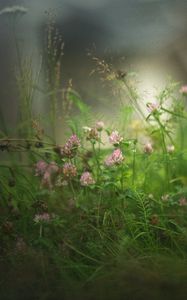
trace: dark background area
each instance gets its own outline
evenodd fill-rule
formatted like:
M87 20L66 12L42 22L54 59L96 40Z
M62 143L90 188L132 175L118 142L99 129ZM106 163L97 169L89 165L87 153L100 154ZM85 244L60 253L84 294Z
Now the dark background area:
M71 77L75 87L81 94L87 103L91 104L95 110L109 116L113 114L109 104L117 100L103 89L99 80L95 76L88 76L93 68L93 64L87 54L89 50L94 48L95 54L104 57L112 56L112 61L122 69L132 70L138 72L140 79L140 91L147 91L147 98L154 98L155 87L161 88L167 80L168 76L172 76L175 80L179 80L184 84L187 80L187 0L181 0L97 0L93 1L83 0L27 0L23 1L9 0L0 0L0 9L14 5L22 5L28 9L27 14L20 18L17 24L17 35L19 39L19 43L23 56L32 56L33 69L37 68L41 53L46 48L44 35L47 21L46 11L50 11L55 17L57 26L65 44L63 62L63 80L62 85ZM15 83L15 66L16 62L15 47L8 18L6 15L0 15L0 22L0 105L6 121L13 125L17 117L17 93ZM41 111L44 105L41 99L37 99L36 105ZM120 59L120 67L119 62L120 57L124 58L123 63Z

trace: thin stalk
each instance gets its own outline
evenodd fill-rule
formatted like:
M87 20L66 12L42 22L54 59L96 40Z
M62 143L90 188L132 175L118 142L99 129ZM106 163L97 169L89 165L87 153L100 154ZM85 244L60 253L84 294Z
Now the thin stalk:
M164 127L159 118L160 117L155 116L155 120L156 120L160 128L161 132L162 141L163 153L165 157L166 161L165 164L165 168L166 178L168 189L169 187L169 172L170 174L169 170L170 172L169 168L169 164L167 156L167 147L166 145L164 133L166 132Z
M42 238L43 231L43 227L41 223L39 229L39 237Z
M137 98L134 94L132 90L127 83L126 80L123 80L123 82L128 92L129 100L130 98L131 102L133 105L135 109L140 115L144 120L146 120L145 116L140 107L138 103L137 102Z
M99 179L100 173L101 172L99 160L97 154L97 152L95 148L95 144L96 143L92 142L92 147L94 155L95 160L97 167L97 181Z
M0 139L0 143L3 142L8 142L6 143L11 142L27 142L36 143L40 142L39 140L31 139L14 138L2 138L4 139ZM42 144L53 146L53 147L56 146L56 145L52 143L44 142L42 140Z
M132 182L133 187L135 183L136 173L136 141L134 141L133 154L133 171Z
M182 118L187 120L187 117L184 116L173 112L165 108L161 107L162 110L168 113L177 117Z
M73 185L72 181L71 180L69 181L71 190L73 195L73 199L76 199L76 195Z

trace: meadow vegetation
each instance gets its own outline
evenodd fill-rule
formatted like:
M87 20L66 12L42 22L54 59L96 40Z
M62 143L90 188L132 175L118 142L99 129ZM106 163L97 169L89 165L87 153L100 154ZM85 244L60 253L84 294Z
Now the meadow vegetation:
M136 77L134 73L113 70L112 66L101 59L92 56L95 66L95 71L115 92L115 97L120 93L123 100L116 121L112 123L106 121L107 116L96 116L73 87L70 80L68 87L61 86L61 66L63 43L52 23L48 29L47 52L44 56L46 64L43 72L47 79L44 87L38 86L40 70L33 74L30 60L19 61L16 77L19 94L19 111L17 128L12 129L1 117L0 144L1 159L0 164L0 234L1 238L0 253L0 290L3 299L78 299L139 299L186 299L187 220L187 142L185 138L187 127L186 101L187 97L187 86L170 80L165 88L157 92L154 101L145 100L138 93L136 86ZM44 95L50 105L49 113L44 115L37 113L33 105L36 92ZM63 121L61 125L63 136L66 129L64 143L58 143L55 132L59 126L59 112Z

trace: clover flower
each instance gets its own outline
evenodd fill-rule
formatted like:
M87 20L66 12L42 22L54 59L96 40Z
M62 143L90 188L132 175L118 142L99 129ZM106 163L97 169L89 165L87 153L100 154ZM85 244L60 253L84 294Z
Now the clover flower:
M50 173L47 171L46 171L43 176L41 182L41 186L43 187L47 187L51 189L52 187L52 182Z
M99 139L98 130L95 128L91 128L91 130L87 132L87 140L98 140Z
M69 145L70 146L73 148L78 148L80 145L80 141L76 134L73 134L69 139L67 142Z
M35 166L35 176L43 176L45 172L48 165L45 161L41 160L37 162Z
M59 170L59 168L55 162L50 162L52 163L48 164L47 171L47 172L51 173L49 174L51 175L58 172Z
M144 145L144 152L148 154L151 154L153 152L153 148L151 143L148 143Z
M52 184L52 180L53 176L57 174L59 172L59 168L55 162L50 162L52 163L48 164L45 162L41 160L36 164L35 175L36 176L38 176L42 178L41 183L41 185L47 187L51 189L53 185Z
M95 180L93 178L91 173L87 171L83 173L82 174L80 180L81 185L84 186L88 186L94 184L95 184Z
M179 91L181 94L186 95L187 95L187 85L185 85L181 87Z
M187 201L185 197L181 197L179 200L179 206L187 206Z
M109 137L109 142L114 145L118 145L122 140L123 142L123 136L122 138L117 130L116 130L112 132Z
M68 186L68 181L63 179L63 178L59 176L56 181L55 186L60 187L64 186Z
M167 202L169 199L169 194L165 194L161 196L161 198L163 202Z
M115 149L117 150L114 150L112 154L106 158L105 163L105 165L109 167L111 166L121 164L124 159L123 155L120 149Z
M151 102L153 103L148 103L146 104L147 108L150 113L154 113L154 112L158 111L159 107L159 104L156 102Z
M167 152L171 154L172 153L176 150L175 149L174 145L168 145L167 148Z
M41 214L36 214L34 218L34 222L36 223L43 222L49 222L51 219L51 215L50 217L49 213L45 212Z
M66 178L71 179L71 178L76 176L77 175L77 171L76 166L71 163L65 163L63 167L63 173Z
M61 155L66 157L71 158L75 156L77 150L80 145L80 141L78 137L76 136L78 135L73 134L68 140L65 145L61 148Z
M98 131L102 131L104 127L104 122L102 121L97 121L95 125L95 127Z

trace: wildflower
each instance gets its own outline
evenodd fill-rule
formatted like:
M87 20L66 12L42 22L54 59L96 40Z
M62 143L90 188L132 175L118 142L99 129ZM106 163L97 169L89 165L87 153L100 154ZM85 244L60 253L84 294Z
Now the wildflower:
M151 143L148 143L144 145L144 152L148 154L151 154L153 152L153 148Z
M34 208L44 211L47 211L48 210L48 206L46 202L42 200L37 200L33 205Z
M62 177L58 177L56 181L55 186L60 187L65 186L69 185L68 184L67 180L63 180L63 178Z
M34 222L36 223L43 222L49 222L51 218L49 214L50 213L45 212L41 214L36 214L34 218Z
M65 180L62 181L62 186L67 186L68 184L69 183Z
M69 145L70 146L73 148L78 148L80 145L80 141L76 134L73 134L69 139L67 142Z
M80 145L80 141L78 137L74 134L68 139L68 140L64 146L65 147L62 147L61 151L61 155L66 157L71 158L75 156L77 150Z
M49 172L47 172L49 171L45 172L42 178L41 182L41 186L44 187L51 189L52 189L52 185L53 187L52 183L51 176Z
M175 149L174 145L168 145L167 148L167 152L171 154L172 153L176 150Z
M164 194L166 195L162 195L161 198L163 202L167 202L169 198L169 194Z
M87 140L98 140L99 138L98 132L96 128L92 128L90 129L92 130L88 131Z
M52 163L48 164L47 170L50 174L51 175L58 172L59 170L59 168L55 162L50 162Z
M123 137L120 136L119 132L115 130L115 131L112 132L109 137L109 142L114 145L118 145L122 140L123 142Z
M45 162L41 160L37 164L36 163L35 176L39 176L42 177L41 184L43 186L49 187L51 190L52 186L52 177L58 173L59 169L59 168L55 162L50 162L52 163L48 164Z
M87 171L85 172L81 175L80 182L82 186L86 186L90 185L95 184L95 180L93 178L91 173Z
M104 122L102 121L97 121L95 126L98 131L102 131L104 127Z
M77 174L77 170L75 166L76 165L74 165L70 163L65 163L63 167L63 173L65 177L71 179L71 178L76 176Z
M61 155L64 157L73 158L75 153L75 150L74 152L72 148L67 142L61 149Z
M157 102L153 102L151 103L147 103L146 105L148 109L148 110L150 113L154 113L154 112L158 111L159 107L159 104Z
M47 167L47 163L45 161L41 160L37 162L35 166L36 167L35 170L35 176L40 176L44 175L45 172Z
M185 85L181 87L179 92L184 95L187 95L187 85Z
M120 164L124 159L123 155L120 149L115 149L117 150L114 150L112 154L109 156L108 157L105 161L105 165L108 166L112 166L118 164Z
M187 205L187 201L185 197L183 197L179 199L179 206L186 206Z

